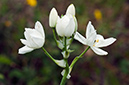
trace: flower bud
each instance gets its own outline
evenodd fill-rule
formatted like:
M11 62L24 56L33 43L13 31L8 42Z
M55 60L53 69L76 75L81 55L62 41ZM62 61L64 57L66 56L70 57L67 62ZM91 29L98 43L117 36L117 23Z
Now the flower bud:
M66 11L66 14L70 14L75 16L75 8L73 4L69 5L69 6Z
M58 35L63 37L64 36L68 37L72 36L73 32L74 34L75 28L75 22L73 16L69 14L68 14L66 15L65 15L61 18L60 18L57 20L56 31Z
M49 26L51 27L55 27L57 22L58 17L59 17L57 12L55 8L52 8L51 12L50 10L49 19Z

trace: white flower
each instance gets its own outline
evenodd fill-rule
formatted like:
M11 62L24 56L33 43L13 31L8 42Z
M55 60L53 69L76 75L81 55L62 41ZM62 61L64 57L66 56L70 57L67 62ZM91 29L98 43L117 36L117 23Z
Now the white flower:
M74 33L75 28L75 24L74 17L70 14L66 14L68 15L64 15L62 18L58 18L56 27L56 31L58 35L63 37L64 36L68 37L72 36L73 32Z
M73 4L69 5L69 6L66 11L66 14L70 14L75 16L75 8Z
M55 27L57 22L58 17L59 17L57 12L55 8L52 8L51 12L50 10L49 19L49 26L51 27Z
M44 44L45 40L45 35L44 30L40 22L38 20L35 24L35 29L27 28L25 28L25 30L24 35L26 39L20 39L20 40L25 46L19 49L18 53L21 54L25 54L25 53L33 51L35 49L41 48Z
M101 55L105 55L109 54L105 51L99 48L100 47L105 47L115 42L117 40L114 38L110 38L104 39L102 35L97 34L96 31L90 21L89 22L87 26L86 34L86 38L82 36L82 35L77 32L76 33L74 37L74 39L75 39L82 43L82 44L90 46L90 47L96 54Z

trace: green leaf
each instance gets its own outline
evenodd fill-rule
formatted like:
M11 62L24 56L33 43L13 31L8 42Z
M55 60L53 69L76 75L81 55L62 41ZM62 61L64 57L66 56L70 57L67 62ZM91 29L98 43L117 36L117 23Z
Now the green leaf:
M4 55L0 55L0 63L8 65L10 65L14 62L8 58L8 57Z
M124 59L120 62L120 68L123 73L128 74L129 72L129 67L128 69L129 65L129 61Z
M0 73L0 79L4 79L4 75Z
M108 85L120 85L120 83L118 77L111 72L110 71L107 75L108 81Z
M12 70L9 75L10 77L14 77L14 76L18 78L22 78L23 76L23 74L20 70L16 69L14 70Z

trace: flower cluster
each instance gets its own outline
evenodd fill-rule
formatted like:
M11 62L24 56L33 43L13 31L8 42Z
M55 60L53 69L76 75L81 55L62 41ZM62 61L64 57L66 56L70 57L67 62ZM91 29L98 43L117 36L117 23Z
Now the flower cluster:
M50 27L55 27L56 29L56 31L58 35L63 37L64 36L69 37L73 35L71 34L75 33L73 32L77 30L77 21L75 17L75 8L73 4L71 4L67 9L66 14L64 16L60 17L59 17L57 12L55 8L52 8L52 9L49 16L49 23Z
M61 73L63 77L60 85L64 85L67 77L68 80L71 77L70 74L74 65L87 51L90 47L96 54L101 55L106 55L109 53L99 48L101 47L105 47L115 42L117 40L113 37L105 39L104 38L102 35L98 34L97 33L94 27L91 23L91 21L90 20L86 28L86 35L85 33L86 38L82 36L79 32L77 32L78 27L77 20L75 16L75 8L73 4L71 4L67 9L65 15L59 16L58 13L55 8L52 8L49 15L49 25L52 29L53 30L53 34L55 41L57 45L61 50L63 52L61 52L63 57L61 60L57 60L52 57L45 49L43 46L45 42L45 35L43 27L39 21L38 20L35 24L35 28L33 29L29 28L25 28L25 30L24 35L26 39L20 39L21 41L25 46L19 49L18 53L20 54L24 54L32 51L35 49L42 48L46 55L55 63L59 66L63 68L63 70ZM80 55L75 57L71 64L69 66L68 59L69 57L71 52L73 52L74 51L70 49L70 46L74 38L76 40L83 44L88 46Z

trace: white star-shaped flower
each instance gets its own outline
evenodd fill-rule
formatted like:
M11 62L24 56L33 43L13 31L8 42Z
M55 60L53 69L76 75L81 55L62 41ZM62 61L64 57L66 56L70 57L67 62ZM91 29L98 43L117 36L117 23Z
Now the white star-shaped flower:
M87 26L86 33L86 38L81 35L80 33L76 32L75 37L74 35L74 39L75 39L82 43L82 44L90 46L90 47L96 54L101 55L106 55L109 53L99 48L100 47L105 47L115 42L116 40L116 39L112 37L110 38L104 39L102 35L96 33L96 29L95 31L93 24L92 26L91 22L90 20Z

